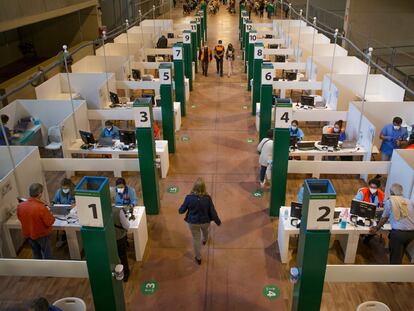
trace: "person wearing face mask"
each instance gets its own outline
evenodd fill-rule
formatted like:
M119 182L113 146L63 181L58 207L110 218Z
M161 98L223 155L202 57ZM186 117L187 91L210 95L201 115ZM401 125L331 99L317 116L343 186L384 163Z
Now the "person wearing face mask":
M75 202L74 190L75 186L71 180L67 178L64 178L61 182L61 186L56 192L52 200L52 204L56 204L73 205Z
M408 133L407 128L401 126L403 120L399 117L394 117L392 124L388 124L383 127L380 134L380 138L382 142L380 149L381 153L381 161L390 161L392 156L393 150L401 147L408 138Z
M108 120L106 121L105 122L105 126L102 130L100 134L100 138L110 137L114 140L119 140L120 138L120 132L118 127L114 126L112 121Z
M370 233L375 234L380 230L383 225L389 221L392 229L389 235L390 264L401 264L406 248L414 239L414 202L408 199L403 197L403 187L399 184L391 184L389 199L384 202L384 211L380 220L376 226L370 228Z
M200 49L199 56L198 58L202 65L202 71L203 75L207 77L208 75L208 66L209 64L212 60L212 53L211 49L207 46L207 43L205 43L203 48Z
M298 127L298 122L297 120L293 120L289 129L290 135L292 137L297 137L298 142L299 141L304 139L304 134L302 130Z
M358 192L354 198L356 200L363 201L368 203L372 203L381 208L383 207L384 197L385 197L384 192L380 189L381 183L379 179L371 179L368 183L368 187L364 187L358 190Z
M346 135L345 131L342 130L342 126L343 122L342 120L339 120L335 122L334 127L329 129L328 132L328 133L333 134L339 134L339 141L345 141L346 139Z
M118 178L116 181L116 189L115 202L115 206L136 206L138 202L136 194L135 189L126 185L126 182L124 178Z

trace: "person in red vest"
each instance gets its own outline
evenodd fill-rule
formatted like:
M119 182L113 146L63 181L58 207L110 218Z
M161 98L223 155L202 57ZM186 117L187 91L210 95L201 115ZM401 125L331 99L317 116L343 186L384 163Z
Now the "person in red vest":
M380 189L381 183L379 179L371 179L368 183L368 187L364 187L360 189L359 190L357 194L354 198L356 200L363 201L369 203L373 203L378 207L383 207L384 197L384 192Z

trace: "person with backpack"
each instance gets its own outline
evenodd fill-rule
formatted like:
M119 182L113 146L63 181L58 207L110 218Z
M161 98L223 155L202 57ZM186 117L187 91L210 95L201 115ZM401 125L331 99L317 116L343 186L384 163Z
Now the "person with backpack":
M214 56L216 60L217 72L220 76L221 77L223 77L223 64L225 51L225 47L222 44L222 40L219 40L218 43L219 44L215 46L214 51Z
M211 197L207 192L205 183L202 178L198 178L194 184L191 193L186 196L184 201L178 211L180 215L186 213L184 220L187 222L193 238L193 246L195 254L195 261L201 266L201 244L206 245L208 241L210 221L214 221L219 226L221 225L221 221L216 211Z
M269 129L267 133L267 137L262 139L257 148L257 150L260 156L259 155L260 173L260 178L259 176L260 185L262 188L265 186L266 180L266 172L270 161L272 161L273 155L273 130Z
M208 47L206 42L204 46L204 47L200 49L199 56L198 58L201 63L202 67L202 71L203 75L207 77L208 75L208 66L209 64L212 60L212 53L210 49Z

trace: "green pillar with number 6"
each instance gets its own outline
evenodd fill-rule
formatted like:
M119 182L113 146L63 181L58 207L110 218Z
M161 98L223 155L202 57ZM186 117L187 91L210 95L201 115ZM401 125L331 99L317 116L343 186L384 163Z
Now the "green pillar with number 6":
M272 102L273 80L273 76L274 68L271 63L263 63L261 70L261 81L262 85L260 87L260 113L259 118L260 122L259 129L259 134L260 140L267 137L267 132L271 127Z
M334 219L334 212L336 204L336 193L330 180L324 179L307 179L304 183L304 197L302 207L302 214L299 239L297 259L297 264L299 272L299 277L297 282L294 286L292 311L319 311L321 303L328 255L330 236L330 232Z

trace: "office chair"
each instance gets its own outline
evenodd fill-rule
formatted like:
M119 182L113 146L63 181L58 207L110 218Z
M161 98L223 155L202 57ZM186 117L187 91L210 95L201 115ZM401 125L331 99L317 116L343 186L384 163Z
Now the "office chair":
M58 300L53 303L53 306L55 306L59 308L63 311L87 311L85 302L81 299L76 297L66 297L68 298L63 298Z
M51 153L54 153L56 151L60 151L60 150L62 147L62 143L63 141L61 131L59 126L51 126L48 130L48 145L45 146L45 149L53 152Z

